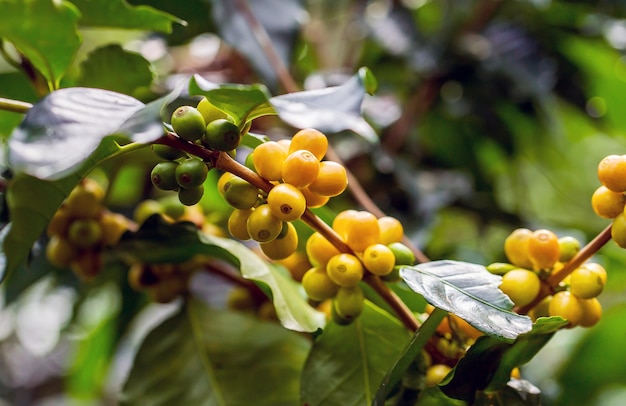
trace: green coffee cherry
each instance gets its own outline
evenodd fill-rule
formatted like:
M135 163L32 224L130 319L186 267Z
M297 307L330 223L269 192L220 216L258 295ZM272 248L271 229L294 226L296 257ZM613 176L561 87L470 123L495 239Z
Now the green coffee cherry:
M223 190L223 196L230 205L236 209L245 210L249 209L256 205L259 191L256 187L243 179L233 175L224 185Z
M350 287L340 287L333 301L333 306L338 315L347 320L353 320L359 316L362 312L364 307L364 292L358 285Z
M230 151L237 148L241 140L239 129L235 124L226 119L216 119L207 124L205 134L201 142L207 147L214 150L223 151Z
M558 239L559 244L559 253L560 251L559 261L564 263L568 261L572 258L579 252L581 248L581 244L576 238L569 236L565 236Z
M388 248L390 248L394 255L396 259L395 266L403 265L409 265L411 266L415 264L416 260L415 256L411 249L404 244L399 242L395 242L388 245Z
M207 124L217 119L225 119L229 116L226 113L220 110L205 98L204 98L197 104L197 109L202 115L204 119Z
M188 206L192 206L198 203L202 199L204 192L204 186L200 185L195 187L185 188L181 188L178 192L178 198L182 204Z
M169 161L159 163L154 167L151 173L151 180L153 185L159 189L164 190L176 190L180 187L176 180L176 175L175 175L177 168L180 165L176 162Z
M155 154L161 158L166 160L173 161L180 158L184 157L186 154L182 151L170 146L161 144L153 144L151 147Z
M188 141L195 141L201 138L205 134L206 123L202 115L195 107L189 106L181 106L174 111L171 118L171 124L174 131L181 138Z
M189 158L178 165L175 171L175 178L178 185L184 188L193 188L202 185L206 179L208 174L208 167L204 161L194 158Z
M158 200L162 207L162 213L176 220L177 219L184 215L185 211L185 207L180 202L175 195L169 195Z
M347 319L338 314L338 313L334 305L334 303L331 307L331 317L333 321L334 322L338 325L343 326L349 325L355 320L353 319Z
M283 222L275 217L272 213L271 210L267 204L262 204L255 209L249 216L246 224L249 235L254 240L260 242L270 242L277 238L281 231L283 226Z

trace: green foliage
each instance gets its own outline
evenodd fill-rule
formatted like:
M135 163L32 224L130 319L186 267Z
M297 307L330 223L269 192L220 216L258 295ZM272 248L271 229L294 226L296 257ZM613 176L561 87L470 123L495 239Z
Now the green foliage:
M126 0L114 0L110 1L102 0L70 0L79 9L81 14L80 23L83 26L96 27L112 27L137 30L154 31L168 33L172 31L172 23L184 24L184 22L171 14L166 13L145 5L135 6L130 5Z

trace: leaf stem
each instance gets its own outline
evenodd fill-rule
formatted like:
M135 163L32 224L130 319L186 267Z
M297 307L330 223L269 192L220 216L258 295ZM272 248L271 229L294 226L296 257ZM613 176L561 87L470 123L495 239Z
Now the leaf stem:
M16 113L24 114L34 106L31 103L15 100L0 97L0 110L13 112Z

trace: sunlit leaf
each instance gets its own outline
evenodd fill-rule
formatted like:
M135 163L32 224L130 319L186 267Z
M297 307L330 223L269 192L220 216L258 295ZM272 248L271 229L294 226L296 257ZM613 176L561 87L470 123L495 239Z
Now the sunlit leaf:
M371 143L378 143L378 137L374 130L361 115L361 109L366 90L371 90L373 85L371 73L367 70L362 70L342 85L328 88L296 92L270 98L271 104L283 121L297 128L315 128L328 133L336 133L346 130L350 130L363 137Z
M77 31L77 22L79 14L75 7L67 1L37 0L3 0L1 4L2 8L0 15L0 36L14 44L49 82L54 86L58 85L59 81L72 61L81 41Z
M57 90L43 99L29 110L20 126L14 130L9 141L9 163L14 171L26 173L39 178L54 180L64 177L76 170L89 156L106 136L114 134L125 134L132 142L147 143L161 137L164 132L160 115L162 108L176 98L178 90L146 105L131 97L123 94L100 89L75 87Z
M330 323L316 339L302 374L302 402L311 406L320 405L326 406L363 405L370 405L383 378L410 338L404 328L395 318L367 301L364 311L352 324L346 326Z
M156 215L147 219L138 232L125 235L115 251L117 255L144 262L183 262L198 254L210 255L229 262L239 267L243 277L265 284L271 291L273 303L279 318L284 327L294 330L312 332L324 326L324 315L311 307L301 293L299 285L273 266L266 262L244 245L234 240L207 235L201 232L192 223L179 223L171 224L162 220L160 216Z
M530 331L533 323L529 317L512 312L513 304L498 288L501 283L501 277L488 272L484 266L458 261L443 260L430 262L410 267L403 267L399 273L412 290L420 294L433 306L441 308L462 318L473 326L486 334L510 341L515 339L519 335Z
M127 94L131 94L138 88L143 87L147 87L151 84L153 77L153 73L149 61L139 54L127 51L117 44L112 44L97 49L91 52L86 59L81 65L81 76L76 85L81 87L100 88Z
M83 26L98 27L111 27L171 33L173 22L179 23L185 23L174 16L145 5L133 6L128 4L126 0L70 0L80 10L81 14L80 24Z
M129 376L125 384L121 401L122 405L139 405L168 406L174 404L203 406L222 405L246 405L289 406L298 404L300 372L311 343L306 338L272 323L264 322L232 312L219 311L192 300L183 307L181 311L161 324L146 337L135 359Z

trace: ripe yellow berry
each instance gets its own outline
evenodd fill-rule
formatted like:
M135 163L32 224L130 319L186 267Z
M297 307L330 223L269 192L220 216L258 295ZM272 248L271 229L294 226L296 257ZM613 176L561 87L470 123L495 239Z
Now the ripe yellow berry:
M322 207L329 201L330 197L326 196L319 195L311 191L306 186L306 188L299 189L305 198L306 202L306 206L309 208L317 208Z
M378 219L378 223L380 231L380 243L386 245L397 242L401 241L404 235L404 230L401 222L397 219L389 216L385 216Z
M558 237L550 230L541 229L535 231L527 243L527 249L528 255L535 269L551 269L559 259L560 255Z
M291 275L294 280L300 282L305 272L309 270L312 266L305 252L301 251L296 251L289 256L283 259L276 261L285 267L289 271Z
M332 223L332 227L341 237L345 241L347 236L347 232L358 213L357 210L348 209L339 213L334 219Z
M296 230L292 223L285 223L287 228L286 234L271 241L266 243L261 243L260 247L264 254L269 258L275 260L285 259L294 253L298 245L298 235Z
M363 264L368 271L378 276L386 275L392 272L394 268L396 259L392 250L385 245L381 244L374 244L369 246L364 250L362 258Z
M363 265L357 257L350 254L342 253L332 257L328 262L326 266L326 272L332 281L339 285L348 287L357 285L362 278L364 273Z
M425 383L426 387L438 385L447 375L452 369L450 366L443 364L435 364L427 368L426 373Z
M258 174L262 177L270 181L278 181L282 179L282 170L283 164L288 154L286 149L278 143L273 141L269 141L258 146L254 149L253 160L254 166Z
M613 240L616 244L622 248L626 248L626 217L625 213L621 213L615 217L612 223L611 234Z
M297 132L292 138L289 147L289 153L299 150L306 150L311 152L316 156L318 160L322 160L327 151L328 145L328 140L325 134L315 129L307 128L309 129L303 129Z
M346 236L345 241L350 248L356 252L362 252L369 246L378 243L380 239L380 230L377 219L373 214L366 211L360 211L354 215L354 216L350 222L346 231Z
M273 214L278 218L284 221L290 222L299 219L306 209L306 200L303 194L299 189L292 185L287 183L282 183L273 187L268 194L267 198L267 202Z
M527 269L531 269L533 265L528 255L527 244L533 233L532 231L526 228L517 228L505 239L504 248L505 253L510 263L516 266Z
M580 302L582 309L583 314L580 323L580 327L590 327L596 324L601 319L602 313L602 307L600 303L597 298L593 298L589 299L581 299Z
M314 232L308 239L306 245L306 252L310 262L315 266L325 268L330 258L340 253L337 248L318 232Z
M284 161L282 167L282 178L285 183L289 183L298 188L303 188L308 186L317 178L320 168L320 163L317 159L314 154L306 150L296 150L298 151L291 152ZM312 188L311 191L316 192Z
M77 247L66 239L57 235L53 235L48 242L46 249L46 257L53 266L60 268L67 268L73 260L77 257L78 253Z
M603 290L607 276L605 270L603 273L598 269L589 268L584 266L576 269L568 276L570 276L569 280L571 293L582 299L589 299L597 297Z
M248 233L247 224L248 219L253 210L254 209L242 210L235 209L230 215L228 219L227 227L229 232L234 238L245 241L250 239L250 234Z
M111 246L117 244L123 234L129 229L130 223L129 219L124 216L124 215L116 213L107 212L101 217L100 221L102 229L102 240L105 245Z
M317 176L308 186L311 191L320 195L332 197L341 194L346 189L348 184L347 173L344 167L339 163L332 161L322 161L319 165Z
M339 286L331 280L324 269L315 267L307 271L303 276L301 284L308 297L316 301L322 301L334 297L339 289Z
M532 302L537 296L541 287L541 283L537 274L532 271L525 269L514 269L504 274L502 278L502 282L499 289L504 293L518 306L524 306Z
M569 322L569 326L572 327L579 325L583 319L584 314L583 307L580 299L569 291L561 291L554 294L549 305L549 316L560 316L564 318Z
M626 204L626 195L622 192L615 192L604 186L599 186L592 196L591 202L594 212L600 217L609 219L614 218L623 211Z
M598 166L598 177L601 183L609 189L615 192L626 192L626 155L609 155L600 162Z

